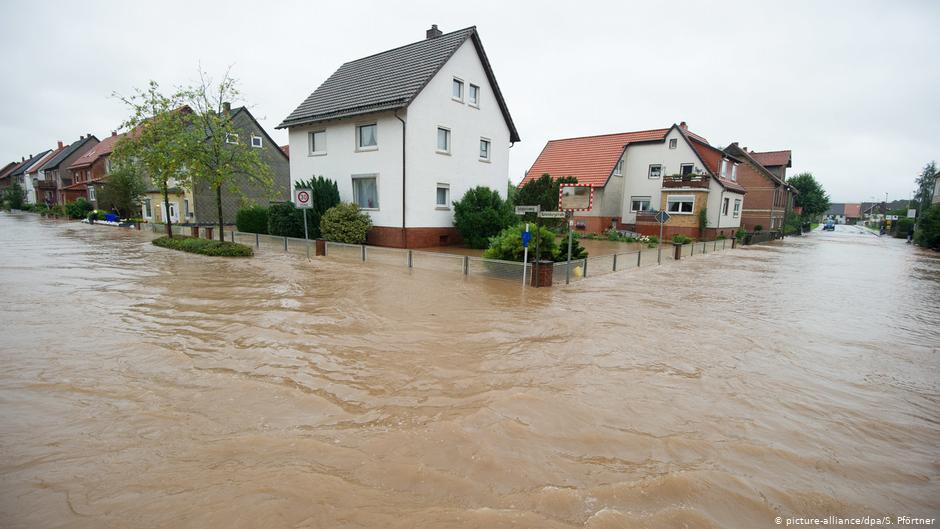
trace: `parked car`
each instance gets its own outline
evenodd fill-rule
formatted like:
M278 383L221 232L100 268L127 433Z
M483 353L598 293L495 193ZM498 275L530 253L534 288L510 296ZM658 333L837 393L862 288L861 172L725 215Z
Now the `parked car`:
M828 221L824 224L823 229L825 231L835 231L835 227L834 223L830 220L831 221Z

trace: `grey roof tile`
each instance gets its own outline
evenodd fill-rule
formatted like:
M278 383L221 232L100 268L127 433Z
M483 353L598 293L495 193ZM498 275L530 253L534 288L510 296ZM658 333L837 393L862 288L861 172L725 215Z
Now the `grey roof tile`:
M52 170L59 166L62 162L76 151L84 146L89 141L94 138L96 142L98 141L96 137L92 135L88 135L75 141L43 165L41 170Z

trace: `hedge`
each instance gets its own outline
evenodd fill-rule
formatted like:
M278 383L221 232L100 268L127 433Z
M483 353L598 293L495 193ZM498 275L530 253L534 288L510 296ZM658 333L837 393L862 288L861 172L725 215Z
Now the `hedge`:
M253 249L249 246L241 244L224 241L212 240L181 236L175 236L171 238L164 236L151 241L154 245L170 249L210 256L235 257L249 257L253 255Z
M255 205L238 210L236 217L236 227L239 232L264 234L268 234L268 208Z
M331 208L325 212L320 222L321 234L324 239L331 241L353 244L363 244L366 240L367 234L372 226L371 219L368 214L361 212L358 206L353 203L342 203Z
M274 236L298 238L304 238L303 215L302 210L295 207L292 202L272 203L268 210L268 234Z

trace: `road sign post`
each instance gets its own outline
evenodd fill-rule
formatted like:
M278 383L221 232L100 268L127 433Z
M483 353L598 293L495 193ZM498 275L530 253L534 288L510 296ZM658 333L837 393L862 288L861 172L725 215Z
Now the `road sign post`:
M522 242L524 249L523 272L523 288L526 284L526 271L528 250L528 246L531 239L531 234L529 231L529 225L530 224L526 223L525 230L522 234Z
M568 244L567 255L566 278L566 285L570 283L570 275L572 252L572 236L573 238L572 230L573 220L569 220L567 223L568 227Z
M296 207L303 210L304 228L304 236L307 256L309 259L308 227L306 210L312 208L312 189L294 189L294 202Z
M664 224L669 220L670 216L666 211L660 211L656 214L655 218L659 224L660 229L658 247L657 264L661 264L661 254L663 234Z

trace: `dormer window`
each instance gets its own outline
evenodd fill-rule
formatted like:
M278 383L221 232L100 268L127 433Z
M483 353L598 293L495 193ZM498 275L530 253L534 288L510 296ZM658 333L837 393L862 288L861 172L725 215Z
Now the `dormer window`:
M677 147L677 139L674 138L669 140L669 149L676 149Z
M728 160L726 159L722 159L719 174L721 177L727 176L727 170Z
M452 88L452 97L453 99L462 103L464 99L464 83L461 79L454 78Z
M736 181L736 175L738 164L736 163L732 165L731 174L731 179L732 181Z

